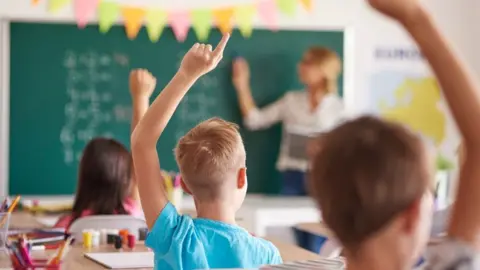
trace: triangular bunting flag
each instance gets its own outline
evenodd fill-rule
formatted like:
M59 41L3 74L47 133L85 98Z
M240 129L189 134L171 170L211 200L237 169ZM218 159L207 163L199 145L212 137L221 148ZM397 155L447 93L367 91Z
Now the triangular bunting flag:
M191 16L192 22L192 26L195 32L198 39L198 40L203 41L207 40L210 32L211 26L212 15L210 10L206 9L198 9L192 11Z
M49 0L48 5L48 11L54 13L54 12L58 12L61 9L66 5L70 3L73 0Z
M234 15L235 9L233 8L225 8L223 9L217 9L213 11L213 16L215 20L215 22L217 26L222 33L222 34L231 33L232 29L232 19Z
M311 0L301 0L301 3L306 10L308 11L312 11L313 9L313 1Z
M39 3L40 0L31 0L31 4L35 6Z
M277 4L278 7L281 12L289 16L293 16L295 13L296 12L297 0L276 0Z
M75 0L74 3L74 9L76 21L79 28L83 28L87 26L88 21L92 18L97 7L99 2L99 0Z
M181 42L185 41L186 37L187 37L190 25L188 12L181 11L178 11L170 13L169 17L169 21L177 41Z
M142 22L146 12L145 9L136 7L130 7L126 6L121 8L122 13L125 23L125 28L127 33L127 37L132 40L136 37L139 31L142 26Z
M157 42L159 39L167 23L168 15L166 11L158 9L151 9L149 10L148 10L145 17L146 21L147 32L150 40L153 42Z
M109 31L111 27L117 20L119 15L120 9L120 8L117 2L103 1L101 1L101 2L98 9L99 17L99 28L101 33L105 33Z
M274 31L278 30L277 19L276 6L274 0L260 0L258 4L258 11L261 18L267 25L267 27Z
M255 14L256 10L255 6L251 5L244 5L242 6L238 6L235 10L235 16L239 29L241 33L244 37L250 37L252 33L253 27L253 18Z

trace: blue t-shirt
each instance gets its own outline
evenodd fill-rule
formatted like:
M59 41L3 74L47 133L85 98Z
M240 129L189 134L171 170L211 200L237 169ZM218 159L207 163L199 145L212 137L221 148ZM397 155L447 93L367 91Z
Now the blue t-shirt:
M262 265L271 264L281 264L282 260L278 250L273 244L263 239L254 237L241 227L212 220L199 218L194 219L186 215L179 215L174 206L168 203L157 219L146 239L146 245L155 251L155 269L162 270L186 270L220 268L256 268Z

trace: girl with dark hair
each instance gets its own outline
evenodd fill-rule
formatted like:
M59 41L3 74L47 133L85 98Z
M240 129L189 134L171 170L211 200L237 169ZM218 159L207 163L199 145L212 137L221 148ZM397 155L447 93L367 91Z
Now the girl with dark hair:
M79 166L78 181L78 185L73 207L71 214L60 219L55 226L67 228L77 219L84 216L95 215L106 215L117 214L121 215L130 214L135 215L141 212L136 202L129 195L132 188L132 161L131 156L127 149L121 144L113 139L99 138L95 138L88 143L84 150L82 158Z
M79 165L78 182L77 190L73 207L72 213L61 218L55 226L68 229L75 220L81 217L92 215L123 215L127 214L135 216L144 217L139 203L137 187L133 171L133 165L131 155L127 149L120 143L116 140L104 138L95 138L88 143L84 150L82 158ZM133 108L132 125L132 132L149 107L149 99L155 88L156 80L148 71L141 69L132 71L130 78L130 90L132 97Z

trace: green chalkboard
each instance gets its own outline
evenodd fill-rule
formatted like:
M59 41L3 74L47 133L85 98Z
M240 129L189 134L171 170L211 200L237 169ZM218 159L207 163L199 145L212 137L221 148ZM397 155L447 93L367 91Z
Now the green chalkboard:
M70 24L11 23L10 30L11 37L10 120L9 193L35 195L72 194L75 190L78 160L87 141L93 136L109 136L117 139L128 146L131 109L131 101L128 89L128 73L133 68L148 68L157 78L158 85L156 95L174 74L184 53L197 41L192 30L184 43L177 42L170 29L166 29L158 43L150 43L144 28L133 42L127 39L123 27L115 26L106 34L101 34L95 25L82 30ZM296 65L305 49L313 45L321 45L331 48L343 57L343 32L279 31L255 30L251 38L245 40L237 31L233 33L221 65L214 71L197 82L180 106L159 142L158 147L162 168L168 170L177 170L172 151L177 139L188 130L202 120L216 116L241 124L241 119L235 92L231 83L231 60L234 53L244 56L251 65L253 92L258 105L263 106L275 100L288 90L301 88L297 80ZM241 131L246 145L249 182L249 192L275 193L279 190L278 177L275 167L280 141L281 129L279 124L269 130L256 132ZM213 29L208 42L216 44L220 38L220 33Z

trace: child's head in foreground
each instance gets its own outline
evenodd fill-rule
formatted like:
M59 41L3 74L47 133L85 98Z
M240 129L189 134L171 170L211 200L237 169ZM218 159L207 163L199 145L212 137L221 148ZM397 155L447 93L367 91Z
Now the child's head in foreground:
M398 124L391 123L372 117L362 117L343 124L322 137L322 148L314 158L311 178L312 192L321 210L324 222L329 226L343 246L347 257L350 261L363 260L373 255L377 258L387 254L394 256L407 264L414 264L427 242L431 225L431 216L433 208L432 181L432 166L426 150L420 138Z
M213 203L227 202L238 210L244 200L247 188L246 165L246 155L245 150L241 136L236 125L218 118L213 118L200 123L192 129L180 139L175 150L175 155L182 177L182 185L187 192L191 193L197 202L206 204Z
M125 200L129 195L132 183L131 179L132 171L132 159L130 153L122 144L115 140L104 138L94 138L85 147L79 166L77 191L73 207L72 222L77 218L81 216L83 212L87 210L92 212L92 214L127 214L124 204Z

